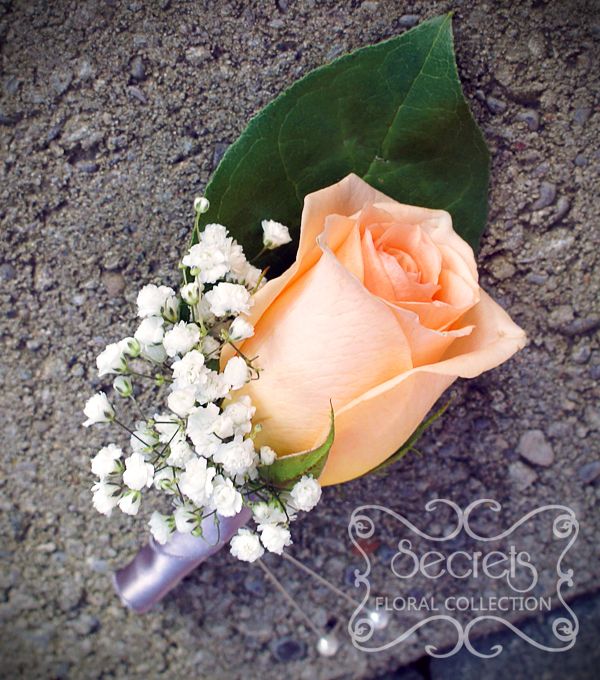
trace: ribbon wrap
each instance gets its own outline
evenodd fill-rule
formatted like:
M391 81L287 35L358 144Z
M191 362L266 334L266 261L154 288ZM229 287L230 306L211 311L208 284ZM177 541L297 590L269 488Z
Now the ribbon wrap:
M148 544L142 548L128 565L114 573L113 580L114 586L123 604L138 613L146 612L159 601L186 576L209 557L221 549L251 517L251 511L245 507L234 517L219 517L219 528L214 521L214 517L206 518L202 523L203 537L195 537L190 534L175 532L166 544L160 545L151 538Z

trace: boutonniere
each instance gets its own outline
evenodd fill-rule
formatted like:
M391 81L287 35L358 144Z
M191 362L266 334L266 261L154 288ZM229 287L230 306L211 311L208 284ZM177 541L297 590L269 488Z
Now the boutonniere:
M525 344L524 333L479 285L475 251L486 220L489 157L486 145L462 94L454 57L450 16L441 16L383 43L360 49L304 76L259 113L227 151L201 197L194 201L190 244L182 252L179 287L152 280L139 292L131 336L111 343L97 358L98 373L108 385L85 404L86 425L108 424L106 444L92 459L94 507L107 516L114 510L134 515L144 512L149 495L162 497L147 519L152 539L131 564L115 576L122 600L139 612L148 608L200 562L226 543L235 559L257 562L266 551L281 554L293 543L293 521L317 507L324 486L343 483L382 468L403 457L429 422L428 413L456 378L472 378L504 362Z

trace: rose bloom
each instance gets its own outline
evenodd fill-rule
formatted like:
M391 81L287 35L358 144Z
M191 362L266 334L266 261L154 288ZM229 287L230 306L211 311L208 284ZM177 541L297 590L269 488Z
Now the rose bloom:
M247 318L256 332L240 346L246 356L256 356L261 378L248 384L241 392L249 395L256 410L254 421L264 427L256 440L257 447L268 443L280 456L313 448L323 443L329 428L329 403L331 399L335 414L335 439L320 481L323 486L356 478L377 466L402 446L440 396L458 377L472 378L504 362L526 344L525 334L480 287L473 249L454 230L448 212L399 204L352 174L340 182L305 197L299 247L295 263L282 275L268 282L255 296L255 304ZM223 364L231 354L229 349L222 356Z

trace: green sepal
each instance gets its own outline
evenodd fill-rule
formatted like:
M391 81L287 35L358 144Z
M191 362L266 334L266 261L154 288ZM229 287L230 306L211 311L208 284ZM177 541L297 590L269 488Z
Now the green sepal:
M331 406L330 417L330 429L327 437L321 445L313 450L288 455L277 459L270 465L259 466L258 470L261 478L264 482L278 488L289 489L305 475L310 475L314 478L318 479L325 465L335 437L334 413Z

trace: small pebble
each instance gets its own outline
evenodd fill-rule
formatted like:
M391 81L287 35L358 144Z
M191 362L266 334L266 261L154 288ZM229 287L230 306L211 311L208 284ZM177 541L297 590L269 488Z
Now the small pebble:
M500 114L504 112L507 108L507 104L503 101L495 97L490 96L486 98L486 104L491 113L496 114Z
M302 640L298 640L290 636L286 636L272 642L271 647L272 651L277 660L283 662L298 661L304 658L307 650L305 642Z
M587 122L590 117L593 109L589 106L583 106L575 109L572 117L575 123L582 126Z
M399 21L399 25L404 28L410 28L414 26L419 22L420 18L418 15L407 14L400 17Z
M525 122L531 131L538 131L540 122L539 115L536 110L528 110L517 114L516 118L518 121Z
M198 65L211 59L211 54L209 50L204 47L201 46L197 47L192 47L187 50L185 54L185 58L187 62L193 65Z
M580 467L578 471L578 476L581 481L585 484L589 484L595 481L600 475L600 460L589 462Z
M561 196L557 202L556 206L556 210L551 219L551 224L554 225L558 223L567 215L569 211L571 206L570 201L567 197Z
M132 76L134 80L138 81L142 81L146 78L146 74L143 62L141 57L136 57L132 62L130 71Z
M550 466L554 461L554 453L551 445L546 438L545 434L540 430L528 430L521 435L517 449L517 451L520 455L531 463L544 467Z
M102 281L110 298L121 296L125 288L125 281L123 275L117 272L107 272L102 273Z
M4 281L9 281L15 279L17 274L16 270L14 266L8 263L2 263L0 266L0 279Z
M519 491L523 491L537 480L537 474L530 466L518 461L510 464L509 467L509 475Z
M145 95L142 90L134 86L130 86L128 89L129 96L137 100L143 104L146 104L148 101Z
M539 198L533 203L532 208L534 210L541 210L553 204L556 198L557 188L556 190L556 185L550 182L545 181L541 183L539 193Z
M573 361L578 364L585 364L590 359L591 355L591 350L589 345L585 344L580 344L573 349L571 356Z

